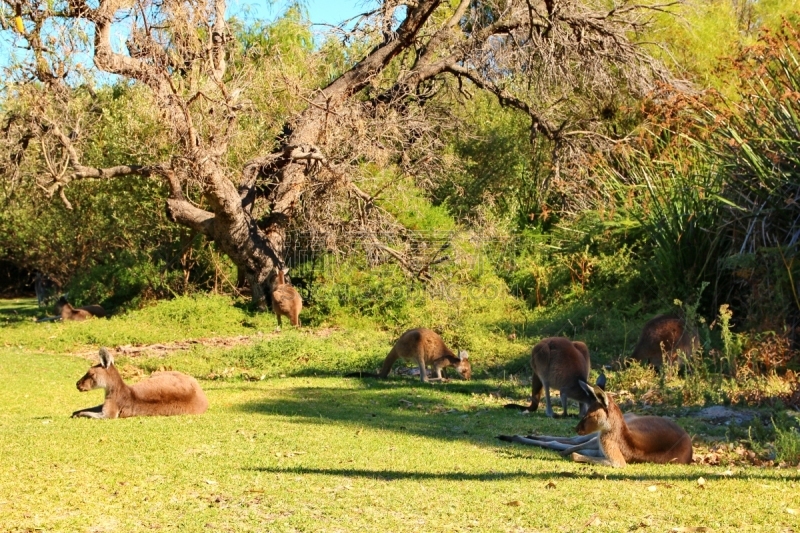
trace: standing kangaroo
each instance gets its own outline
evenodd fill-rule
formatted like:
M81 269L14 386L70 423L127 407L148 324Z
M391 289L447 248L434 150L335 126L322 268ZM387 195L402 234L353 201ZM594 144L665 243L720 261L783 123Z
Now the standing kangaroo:
M208 401L198 382L192 377L179 372L171 371L154 373L148 378L131 386L125 384L114 364L113 358L106 348L100 348L100 364L91 367L83 377L76 384L79 391L83 392L100 388L105 390L105 398L102 405L73 412L72 417L82 417L108 419L123 418L138 416L164 416L188 414L202 414L207 410Z
M650 364L657 369L663 365L663 358L665 354L670 362L675 362L681 351L684 357L692 354L695 349L699 349L700 344L696 331L689 331L684 320L674 315L658 315L647 322L644 326L632 354L632 358L646 364Z
M586 394L578 383L588 380L590 365L590 358L587 346L582 342L573 342L566 338L560 337L553 337L544 339L533 347L531 357L532 379L532 398L530 406L526 407L516 404L507 404L505 408L524 409L532 412L537 411L543 389L546 403L546 416L554 417L550 396L551 387L559 390L563 411L562 416L567 417L567 405L568 397L580 402L580 415L584 416L588 404L592 402L592 397Z
M277 318L278 325L277 329L280 330L281 326L281 316L286 316L290 321L293 326L300 327L300 322L299 315L302 309L302 299L297 290L286 282L285 275L289 270L285 268L283 269L278 269L271 288L272 308Z
M56 315L60 316L62 320L82 321L93 317L97 317L101 318L107 316L104 308L99 305L89 305L76 308L71 305L67 300L65 296L61 296L55 305Z
M581 382L585 391L595 397L588 411L576 428L579 437L519 436L498 436L500 440L538 446L558 451L563 455L571 455L573 461L619 467L638 462L691 464L693 453L691 438L681 427L671 420L655 416L640 416L630 413L623 415L613 399L598 387L592 387L585 382Z
M442 371L449 366L453 366L464 380L471 380L471 365L466 351L462 350L456 355L445 344L441 337L433 331L425 328L415 328L407 331L400 336L384 360L381 370L377 375L358 372L346 374L345 377L369 377L386 378L390 372L393 365L398 358L418 363L421 381L426 382L435 380L439 381L443 379ZM427 364L432 367L432 372L436 374L436 378L429 378L426 368Z

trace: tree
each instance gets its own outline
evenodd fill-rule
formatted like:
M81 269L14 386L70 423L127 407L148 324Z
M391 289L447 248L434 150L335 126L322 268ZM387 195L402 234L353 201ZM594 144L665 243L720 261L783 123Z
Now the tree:
M446 106L477 90L491 92L501 104L518 110L529 118L531 138L546 138L552 149L551 180L560 181L566 169L581 167L582 155L620 141L602 125L618 106L622 95L642 95L658 81L670 79L668 73L630 38L645 26L648 13L663 11L667 6L624 3L607 8L602 2L509 0L386 0L359 18L351 35L358 35L366 50L330 81L305 98L307 105L287 122L273 152L256 154L235 168L230 152L243 118L249 114L247 64L231 60L237 45L223 0L31 0L2 0L2 26L5 37L23 52L12 62L4 122L9 176L25 173L24 157L39 159L37 182L48 196L58 196L69 209L69 186L77 180L118 180L130 175L161 179L168 186L167 212L170 219L208 237L248 276L256 303L264 297L261 289L284 260L287 230L293 223L323 228L344 217L330 207L336 198L344 198L349 220L371 246L398 259L408 270L415 270L400 254L380 241L373 229L395 224L375 206L377 193L366 192L351 179L365 162L395 162L406 170L419 172L437 158L438 133L448 126ZM108 153L89 161L93 141L76 109L77 98L91 99L98 83L128 84L146 90L172 144L143 160L129 154L109 163ZM93 69L79 64L80 53L90 54ZM124 35L124 50L112 43ZM197 202L189 193L198 190Z

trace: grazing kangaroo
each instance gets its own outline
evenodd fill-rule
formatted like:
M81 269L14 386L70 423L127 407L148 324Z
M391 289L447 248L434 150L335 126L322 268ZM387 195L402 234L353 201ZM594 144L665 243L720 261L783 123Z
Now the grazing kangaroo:
M425 328L415 328L407 331L400 336L385 359L379 374L359 372L347 373L344 377L371 377L383 379L387 377L393 365L398 358L418 363L421 381L425 382L444 379L442 373L448 366L453 366L464 380L471 380L471 364L468 358L468 353L463 350L459 351L457 356L445 344L441 337L433 331ZM427 364L432 367L432 372L437 376L429 378L426 368Z
M297 290L286 282L285 275L289 270L285 268L283 269L278 269L271 288L272 308L276 315L278 324L277 329L280 330L281 326L281 316L286 316L290 321L293 326L300 327L300 321L299 317L302 307L302 299Z
M554 417L550 396L551 387L559 390L563 412L562 416L567 417L567 402L569 397L580 403L580 415L584 416L588 404L592 402L592 397L586 394L578 382L588 380L590 365L590 358L587 346L581 342L573 342L566 338L560 337L553 337L544 339L533 347L531 356L532 378L532 398L531 405L527 407L516 404L507 404L505 408L520 409L526 409L532 412L537 410L543 389L546 403L546 416Z
M688 331L684 320L674 315L658 315L647 322L644 326L632 354L633 359L650 364L657 369L662 366L664 354L668 357L670 362L674 362L678 357L678 352L682 352L684 357L690 355L701 346L696 331Z
M571 455L573 461L619 467L638 462L691 464L693 453L691 438L685 430L669 419L655 416L638 416L630 413L623 415L613 399L598 387L593 387L581 381L582 388L595 399L576 428L579 437L569 438L534 436L498 436L500 440L538 446L559 451L563 455Z
M101 318L106 316L105 310L99 305L89 305L76 308L71 305L67 300L65 296L61 296L55 305L56 315L61 317L62 320L67 320L80 321L95 317Z
M125 384L114 364L113 358L106 348L100 348L100 364L91 367L77 383L78 390L82 392L100 388L105 389L105 398L102 405L73 412L72 417L82 417L108 419L142 416L165 416L204 413L208 407L208 401L198 382L192 377L179 372L171 371L154 373L148 378L131 386Z

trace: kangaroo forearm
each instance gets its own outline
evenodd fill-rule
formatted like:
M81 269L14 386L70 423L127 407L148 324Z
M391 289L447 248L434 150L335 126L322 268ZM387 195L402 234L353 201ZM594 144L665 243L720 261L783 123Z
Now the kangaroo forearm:
M581 451L585 451L585 453L589 453L589 450L599 451L603 457L602 450L601 452L599 445L598 434L594 434L594 438L591 439L579 444L569 447L560 453L565 456L575 452Z
M584 454L574 453L570 456L574 462L596 464L607 466L621 467L626 465L625 463L619 464L615 464L604 456L598 449L594 454L587 450Z
M107 418L103 412L103 404L97 406L73 412L72 417L83 417L100 419Z

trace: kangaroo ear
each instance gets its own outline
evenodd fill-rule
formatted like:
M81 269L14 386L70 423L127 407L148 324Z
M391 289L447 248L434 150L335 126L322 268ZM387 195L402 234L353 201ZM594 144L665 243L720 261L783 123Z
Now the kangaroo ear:
M587 383L581 380L578 381L578 382L580 386L584 391L585 393L594 399L599 401L598 397L593 387L591 386Z
M99 351L101 365L105 368L114 365L113 357L110 353L105 347L101 347Z
M609 399L607 393L602 389L598 387L594 387L595 396L604 408L608 408L609 404Z
M461 360L465 360L469 358L469 356L468 352L464 350L460 350L458 354L459 359Z
M602 390L605 390L607 379L606 375L602 372L598 377L596 382L596 386Z

